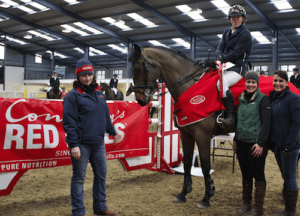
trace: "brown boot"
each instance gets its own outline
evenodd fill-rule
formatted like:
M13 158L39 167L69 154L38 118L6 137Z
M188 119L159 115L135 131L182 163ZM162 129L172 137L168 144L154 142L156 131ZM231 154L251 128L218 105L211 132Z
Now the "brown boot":
M249 212L243 215L247 216L260 216L264 214L263 203L264 205L264 200L266 189L266 182L264 181L256 181L255 184L255 189L256 187L255 194L255 202L252 211Z
M244 214L251 211L252 207L251 208L252 197L253 183L252 181L250 182L243 179L243 193L242 197L243 201L243 204L240 210L239 208L237 212L239 214Z
M293 190L285 189L285 210L282 212L278 212L273 215L275 216L296 216L296 207L298 195L298 190Z

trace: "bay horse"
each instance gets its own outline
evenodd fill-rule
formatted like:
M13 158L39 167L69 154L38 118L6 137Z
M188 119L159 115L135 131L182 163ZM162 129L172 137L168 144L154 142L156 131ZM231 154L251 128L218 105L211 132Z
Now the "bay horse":
M128 60L131 64L131 70L133 77L134 84L133 88L137 102L142 106L147 105L150 101L151 96L156 92L155 84L157 79L160 78L164 81L174 101L191 86L198 81L198 79L208 68L201 66L195 61L187 57L178 51L162 47L146 47L143 49L135 43L130 52ZM217 123L216 119L220 112L216 112L209 117L199 122L182 127L178 127L181 133L181 138L184 156L184 182L182 191L177 195L173 202L176 203L181 203L186 202L186 195L192 191L192 186L191 169L195 143L195 141L198 147L202 170L204 176L205 188L205 194L202 200L197 206L197 208L204 209L210 206L209 200L215 193L215 188L210 173L211 168L210 159L210 141L213 135L217 134L220 128Z
M52 89L49 91L47 99L61 99L62 93L60 90L59 85L59 83L55 83Z
M100 83L101 89L101 90L106 96L107 100L122 100L123 102L124 98L123 92L118 89L117 88L118 93L116 96L114 92L106 83Z

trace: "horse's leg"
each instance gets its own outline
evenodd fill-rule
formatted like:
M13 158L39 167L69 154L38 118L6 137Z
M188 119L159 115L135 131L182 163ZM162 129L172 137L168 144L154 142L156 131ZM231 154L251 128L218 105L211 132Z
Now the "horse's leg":
M204 132L202 133L197 133L196 140L199 152L201 165L202 171L204 176L205 184L205 195L201 202L197 205L197 208L204 209L205 209L210 206L209 199L210 201L210 197L214 196L215 192L215 188L213 185L213 181L211 178L210 172L211 168L210 159L210 144L211 136Z
M181 203L186 202L186 194L191 192L192 190L192 182L191 173L192 161L194 149L195 142L194 138L185 131L183 130L181 130L181 137L183 149L184 159L184 183L183 188L180 194L175 198L173 202L176 203Z

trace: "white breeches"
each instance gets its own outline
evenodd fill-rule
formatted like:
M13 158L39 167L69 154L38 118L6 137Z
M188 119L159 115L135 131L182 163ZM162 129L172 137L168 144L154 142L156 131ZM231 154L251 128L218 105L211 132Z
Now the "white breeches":
M118 91L116 88L112 88L112 89L114 92L116 96Z
M49 87L47 91L47 92L51 92L49 91L54 87ZM62 89L60 88L59 89L62 93Z
M223 74L223 97L226 97L226 91L230 89L228 88L234 85L240 80L244 77L243 76L234 71L224 71ZM220 81L217 82L217 87L220 92Z

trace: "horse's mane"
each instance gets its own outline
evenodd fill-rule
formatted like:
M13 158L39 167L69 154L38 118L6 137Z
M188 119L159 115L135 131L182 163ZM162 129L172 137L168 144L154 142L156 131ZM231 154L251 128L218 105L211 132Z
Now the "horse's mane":
M142 48L145 49L150 48L159 49L170 52L176 55L178 55L185 59L193 62L196 63L196 61L192 59L187 56L186 55L186 54L177 49L170 48L159 46L146 46ZM136 57L136 52L132 52L131 50L128 60L131 62L136 59L137 55ZM132 49L133 51L133 48Z

